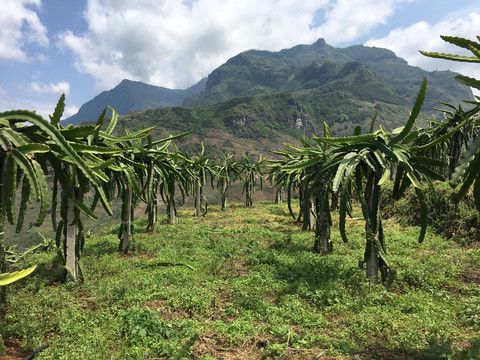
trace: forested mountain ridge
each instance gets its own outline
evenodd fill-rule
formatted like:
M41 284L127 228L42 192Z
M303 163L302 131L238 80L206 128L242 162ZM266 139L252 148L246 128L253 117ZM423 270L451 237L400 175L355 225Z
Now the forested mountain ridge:
M323 71L317 71L313 79L316 86L337 86L334 82L352 71L365 71L362 67L367 67L378 74L378 79L391 89L396 95L409 103L413 103L417 92L413 89L419 88L425 76L429 82L429 90L425 102L425 109L432 109L438 105L438 101L456 103L464 99L472 100L473 96L469 88L456 82L453 73L448 71L438 71L430 72L410 65L403 59L398 57L391 51L386 49L356 45L345 48L336 48L327 44L322 38L311 45L298 45L292 48L274 52L255 50L243 52L233 57L216 69L209 75L205 90L183 101L185 106L191 106L215 103L237 96L254 95L266 95L279 92L289 92L310 89L313 84L302 82L298 75L313 64ZM343 67L343 71L338 71Z
M92 111L88 120L95 120L103 108L109 105L115 107L119 114L131 113L120 117L118 129L127 128L131 131L147 126L156 126L154 133L164 136L192 130L193 134L179 142L189 152L200 150L200 141L205 143L208 155L216 157L223 153L236 153L249 152L268 156L269 151L281 148L284 142L296 143L301 135L309 137L313 134L321 135L325 121L336 135L351 135L357 125L365 127L377 111L379 123L389 130L404 125L424 77L428 80L427 94L422 110L422 116L427 117L440 114L433 109L439 106L441 101L457 105L464 99L471 100L473 96L470 88L457 82L452 71L438 71L430 72L412 66L389 50L358 45L342 49L329 46L322 38L311 45L300 45L277 52L251 50L238 54L216 69L205 79L187 90L172 90L125 80L113 90L101 94L93 100L98 108ZM161 102L153 103L150 89L163 96Z

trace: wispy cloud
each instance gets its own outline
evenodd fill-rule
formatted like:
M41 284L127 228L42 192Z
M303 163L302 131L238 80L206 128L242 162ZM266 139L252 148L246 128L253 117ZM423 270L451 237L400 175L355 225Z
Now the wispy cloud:
M24 98L20 99L18 98L6 97L2 97L0 100L0 112L19 109L33 111L40 115L49 121L49 115L53 114L56 106L56 101L42 101ZM79 109L74 105L72 106L66 106L62 117L63 119L68 117L77 113Z
M61 81L61 82L54 84L55 83L42 84L37 82L33 82L29 84L29 90L36 93L47 94L68 94L70 91L70 87L69 83L65 81Z

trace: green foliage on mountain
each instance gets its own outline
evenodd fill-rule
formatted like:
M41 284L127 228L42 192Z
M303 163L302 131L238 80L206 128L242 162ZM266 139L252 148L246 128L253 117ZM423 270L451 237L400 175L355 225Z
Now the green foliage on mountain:
M249 96L237 97L215 104L192 107L173 107L148 110L119 117L117 129L127 128L132 131L145 127L156 126L154 136L162 137L192 130L194 135L178 140L182 151L198 151L199 140L207 145L206 154L215 157L226 152L240 154L248 149L248 143L260 154L271 156L268 151L280 148L284 142L297 143L300 135L310 136L323 133L323 122L328 123L336 134L351 134L357 125L367 127L372 116L379 110L379 123L388 128L393 128L402 125L408 117L409 107L404 104L395 104L378 100L369 100L369 91L379 94L387 99L401 100L389 91L387 86L384 92L375 92L375 85L351 82L342 87L316 88L299 92L284 93L262 96ZM223 140L219 143L219 133L223 134ZM190 140L194 136L196 141Z
M315 43L311 45L301 45L275 52L252 50L244 52L230 59L210 74L204 91L196 94L184 101L185 106L217 103L236 96L267 95L282 92L295 92L315 88L330 89L342 87L369 100L379 100L394 104L413 103L417 91L425 77L430 82L424 108L429 110L437 107L439 101L457 104L460 100L473 98L469 88L455 81L453 73L446 71L428 72L417 67L410 66L406 61L398 57L390 50L357 45L345 48L335 48L325 43L321 38Z

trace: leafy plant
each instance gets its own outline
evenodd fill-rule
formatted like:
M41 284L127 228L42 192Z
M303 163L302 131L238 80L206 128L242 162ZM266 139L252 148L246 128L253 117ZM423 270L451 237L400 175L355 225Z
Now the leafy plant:
M19 271L8 273L4 273L0 274L0 286L5 286L12 283L17 281L27 276L33 272L36 268L36 265L20 271Z
M468 145L466 149L459 160L457 165L454 170L450 180L450 186L455 187L461 184L457 199L463 197L467 192L469 188L473 186L474 190L474 195L476 207L480 210L480 181L478 181L480 174L480 136L475 136ZM440 36L443 40L456 46L468 50L472 55L459 55L431 52L419 51L424 55L431 57L455 61L474 63L480 63L480 36L477 36L477 42L458 37L446 36ZM460 82L466 85L480 90L480 80L462 75L457 75L456 79ZM476 112L479 111L480 104L477 102L473 102L476 106Z
M258 181L261 190L264 180L263 173L265 165L265 161L260 158L258 162L253 163L244 153L242 159L238 162L239 168L240 178L244 185L243 187L243 191L245 194L245 205L250 208L253 204L253 194L255 193L257 186Z
M202 150L198 156L189 157L187 153L183 156L187 160L185 164L189 167L189 172L190 176L189 180L192 185L195 203L195 216L205 216L208 210L208 204L204 195L204 187L208 182L209 179L213 190L214 187L214 177L217 175L215 166L211 163L209 163L209 159L205 157L205 149L202 142Z
M424 80L413 109L405 126L388 133L382 126L379 131L374 131L376 116L372 120L368 134L362 134L362 129L357 126L353 136L340 138L334 137L325 123L325 137L313 137L320 146L314 147L303 141L303 148L291 147L290 153L298 157L292 164L285 164L284 170L301 174L300 180L304 198L303 202L304 214L311 205L311 196L317 196L317 207L322 211L317 213L317 218L328 218L330 210L327 195L330 191L339 196L339 229L343 240L347 242L346 227L346 215L351 214L353 191L357 194L360 203L366 231L366 244L364 258L367 270L367 278L374 283L378 283L378 270L382 275L382 282L392 283L395 270L389 271L390 266L386 254L386 244L383 229L380 202L381 185L387 181L394 170L395 174L394 196L400 197L411 184L414 188L420 202L420 219L421 229L418 241L422 242L425 236L427 223L427 204L421 179L428 181L444 179L432 167L442 167L444 162L419 155L453 134L466 124L467 118L440 137L421 145L414 145L419 133L413 129L426 93L426 80ZM321 232L328 233L328 228Z
M227 207L228 195L228 191L232 182L233 182L239 178L241 169L240 168L239 162L233 159L233 155L228 154L223 158L223 162L216 165L216 172L218 175L217 188L221 186L221 210L225 211Z
M171 358L177 358L188 351L198 336L198 335L192 336L188 342L175 354L177 348L177 344L187 333L187 331L173 324L164 322L159 318L158 313L147 309L142 309L138 303L137 306L125 311L122 316L122 323L121 331L127 342L131 345L143 347L145 351L154 351L157 356L174 356Z

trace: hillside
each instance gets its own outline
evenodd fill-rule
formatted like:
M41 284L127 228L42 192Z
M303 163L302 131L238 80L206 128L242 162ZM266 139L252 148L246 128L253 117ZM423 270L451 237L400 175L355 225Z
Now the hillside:
M407 120L410 106L391 104L379 101L372 102L360 99L344 89L328 90L315 89L302 93L288 93L265 96L254 96L238 97L216 104L194 107L174 107L142 111L119 117L117 128L120 134L127 128L131 131L141 129L142 126L157 126L152 135L158 138L193 130L193 134L177 141L182 151L195 152L200 150L200 141L205 142L207 157L218 158L225 153L241 155L242 152L270 157L270 151L282 148L284 143L299 143L299 136L304 135L323 134L323 121L328 123L335 134L351 134L356 125L367 127L372 116L379 110L378 123L388 128L400 126Z
M186 99L182 107L156 109L130 114L120 120L119 128L139 129L143 126L157 126L156 132L161 136L192 130L193 134L179 142L182 151L195 152L200 150L200 141L204 142L208 156L218 158L222 153L240 154L244 152L255 155L271 156L270 151L281 148L284 142L297 143L300 135L322 134L324 121L330 126L335 135L350 135L358 124L365 128L374 114L378 111L378 124L390 130L404 125L424 76L428 81L427 96L423 105L421 118L440 115L434 108L442 101L457 105L464 99L473 99L469 88L456 82L452 72L427 72L417 67L413 67L389 50L359 46L337 49L320 40L311 45L302 45L276 52L252 50L236 55L209 75L205 90Z

